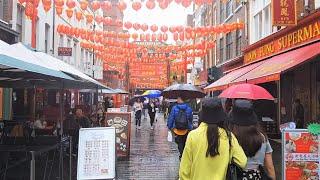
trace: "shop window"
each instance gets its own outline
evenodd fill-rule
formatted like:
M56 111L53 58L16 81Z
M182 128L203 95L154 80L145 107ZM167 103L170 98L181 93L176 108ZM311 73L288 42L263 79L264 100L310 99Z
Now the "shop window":
M23 27L24 25L23 21L24 23L23 18L24 10L22 6L18 4L17 7L17 17L16 30L19 34L19 38L18 41L21 42L23 41Z
M225 39L221 38L220 41L219 45L220 43L220 53L219 51L220 55L220 62L223 62L224 60L224 45L223 40Z
M228 0L226 3L226 17L227 19L230 15L231 17L232 11L232 0Z
M232 45L233 41L232 40L232 36L231 32L227 34L226 37L226 60L228 60L232 58Z
M262 25L264 26L263 31L263 33L264 37L269 35L270 33L271 35L271 15L270 15L271 13L270 6L266 6L268 7L265 7L263 11L264 13L264 21Z
M236 56L239 56L241 53L241 45L242 31L238 29L237 31L236 29Z

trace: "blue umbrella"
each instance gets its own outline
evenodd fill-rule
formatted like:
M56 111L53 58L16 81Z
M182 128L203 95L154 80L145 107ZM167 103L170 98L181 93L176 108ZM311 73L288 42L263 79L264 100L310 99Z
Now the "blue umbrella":
M162 92L158 90L149 90L145 91L142 95L148 98L156 98L160 97Z

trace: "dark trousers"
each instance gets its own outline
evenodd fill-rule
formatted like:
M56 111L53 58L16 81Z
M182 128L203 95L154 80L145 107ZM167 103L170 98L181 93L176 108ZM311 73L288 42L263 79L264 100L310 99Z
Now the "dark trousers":
M155 113L149 113L150 120L150 124L152 127L155 119Z
M176 144L177 142L179 152L180 154L179 158L183 157L182 156L185 145L187 138L187 136L188 134L184 135L176 135L175 140Z
M137 127L137 125L140 126L141 126L141 110L137 110L139 111L136 111L135 115L136 125Z

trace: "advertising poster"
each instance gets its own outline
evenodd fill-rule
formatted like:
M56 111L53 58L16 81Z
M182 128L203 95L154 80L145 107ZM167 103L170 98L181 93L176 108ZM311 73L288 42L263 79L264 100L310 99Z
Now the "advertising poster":
M81 128L79 132L78 158L77 173L77 179L80 180L103 179L114 179L116 174L115 171L116 154L115 149L115 128L111 127L103 127L101 128Z
M105 123L104 125L108 127L114 127L116 130L116 154L118 158L127 158L129 157L130 147L130 141L131 121L131 113L115 112L107 112L105 118Z
M320 180L320 136L310 134L307 130L284 130L283 133L283 148L282 146L283 154L283 173L284 179L289 180Z

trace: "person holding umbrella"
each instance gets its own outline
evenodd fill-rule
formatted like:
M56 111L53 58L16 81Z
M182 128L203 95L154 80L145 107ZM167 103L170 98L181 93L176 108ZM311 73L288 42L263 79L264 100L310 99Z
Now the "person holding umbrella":
M172 132L175 137L175 142L177 143L180 154L179 158L181 159L182 155L185 145L188 134L192 129L193 112L191 107L186 103L185 104L186 99L184 96L180 95L181 96L177 98L177 103L172 109L169 116L167 124L168 127Z

